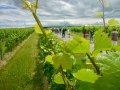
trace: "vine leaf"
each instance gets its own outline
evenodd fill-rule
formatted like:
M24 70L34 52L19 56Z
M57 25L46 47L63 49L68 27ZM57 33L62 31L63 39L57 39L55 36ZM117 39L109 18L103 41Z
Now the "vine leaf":
M38 0L33 0L33 1L30 1L30 0L22 0L23 7L24 9L28 9L28 6L32 9L33 9L34 11L39 8L39 5L38 5ZM25 4L25 3L27 3ZM28 4L26 5L26 4ZM29 5L27 6L27 5Z
M57 84L64 84L63 77L62 79L61 73L57 73L59 74L55 74L54 77L54 82Z
M100 12L96 14L96 17L102 17L103 16L102 12Z
M93 72L95 71L88 69L80 69L82 70L78 70L78 72L74 73L73 76L79 80L92 83L96 83L95 82L99 77L100 76L96 75L97 74Z
M104 5L106 7L104 8L109 8L110 6L110 4L108 3Z
M97 31L96 32L94 38L95 38L94 42L94 46L95 48L93 52L95 54L99 53L100 51L111 50L112 46L112 42L110 38L108 38L108 34L107 34L103 32L101 31L103 30L99 30Z
M120 46L114 46L111 48L115 51L119 51L120 53Z
M108 26L118 26L119 23L118 20L116 20L113 18L108 21Z
M53 56L52 60L53 58L53 63L55 68L58 69L60 66L61 65L63 69L71 69L73 64L73 60L70 56L70 55L63 53L65 54L62 53L54 56Z
M74 53L89 53L90 51L90 45L89 41L83 38L79 37L75 37L75 38L67 43L67 45L66 45L69 50Z
M51 63L49 64L53 64L53 60L52 59L53 55L48 55L47 57L46 55L45 61Z
M95 90L119 90L120 88L120 84L119 86L120 82L120 52L110 52L107 54L103 55L103 54L99 56L99 58L98 59L101 66L101 70L103 74L103 76L98 79L94 84L94 86Z

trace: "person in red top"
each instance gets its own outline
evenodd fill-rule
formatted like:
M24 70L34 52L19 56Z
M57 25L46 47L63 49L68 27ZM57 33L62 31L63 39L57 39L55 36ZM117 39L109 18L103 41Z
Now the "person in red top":
M118 33L115 28L113 28L112 35L112 37L111 37L113 45L117 45L118 39Z
M82 32L83 32L83 37L86 38L86 30L84 25Z

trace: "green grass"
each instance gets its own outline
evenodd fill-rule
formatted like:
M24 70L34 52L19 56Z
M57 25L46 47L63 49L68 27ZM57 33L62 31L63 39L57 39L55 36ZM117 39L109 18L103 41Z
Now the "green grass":
M32 35L26 42L22 47L15 55L11 60L10 59L8 63L0 72L0 90L31 90L29 89L33 87L32 86L30 82L32 78L32 74L35 68L35 59L34 55L35 57L34 53L35 55L35 50L37 47L37 35L33 34Z

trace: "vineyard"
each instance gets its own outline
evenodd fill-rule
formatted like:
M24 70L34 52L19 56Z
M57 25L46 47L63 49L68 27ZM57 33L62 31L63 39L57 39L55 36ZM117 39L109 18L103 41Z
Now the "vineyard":
M104 4L107 3L103 0L98 0L101 6L102 13L95 14L102 19L102 25L96 26L98 25L81 25L76 26L72 25L64 26L47 27L47 28L43 27L42 23L37 12L39 6L39 0L33 0L33 2L28 0L22 0L22 9L25 9L31 13L33 19L35 20L36 24L32 25L31 28L1 28L0 31L0 90L120 90L120 35L120 31L119 20L111 18L106 22L105 9L109 7L109 4ZM11 54L7 58L5 58L7 54ZM14 52L14 55L11 55L13 52Z
M20 28L22 29L0 29L0 57L2 61L4 54L13 50L14 48L15 47L30 35L33 31L33 29L24 29Z
M87 27L84 26L81 26L77 27L66 27L71 29L71 31L81 33L79 32L83 32L84 27L85 27L86 30L89 34L90 30L96 31L99 30L103 28L102 26L85 26ZM113 28L112 26L111 26L106 26L106 27L107 32L110 36ZM116 28L117 32L118 31L120 37L120 27L118 25Z

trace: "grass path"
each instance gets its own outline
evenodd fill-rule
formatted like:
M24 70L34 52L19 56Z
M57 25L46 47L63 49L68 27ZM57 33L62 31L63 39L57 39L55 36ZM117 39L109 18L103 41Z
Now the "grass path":
M11 58L5 67L1 70L0 71L0 90L31 90L29 89L33 86L30 83L30 82L32 78L32 74L34 70L35 66L35 50L37 47L37 39L38 41L37 35L34 34L30 36L30 37L17 53L16 52L15 56L12 57L14 58Z

